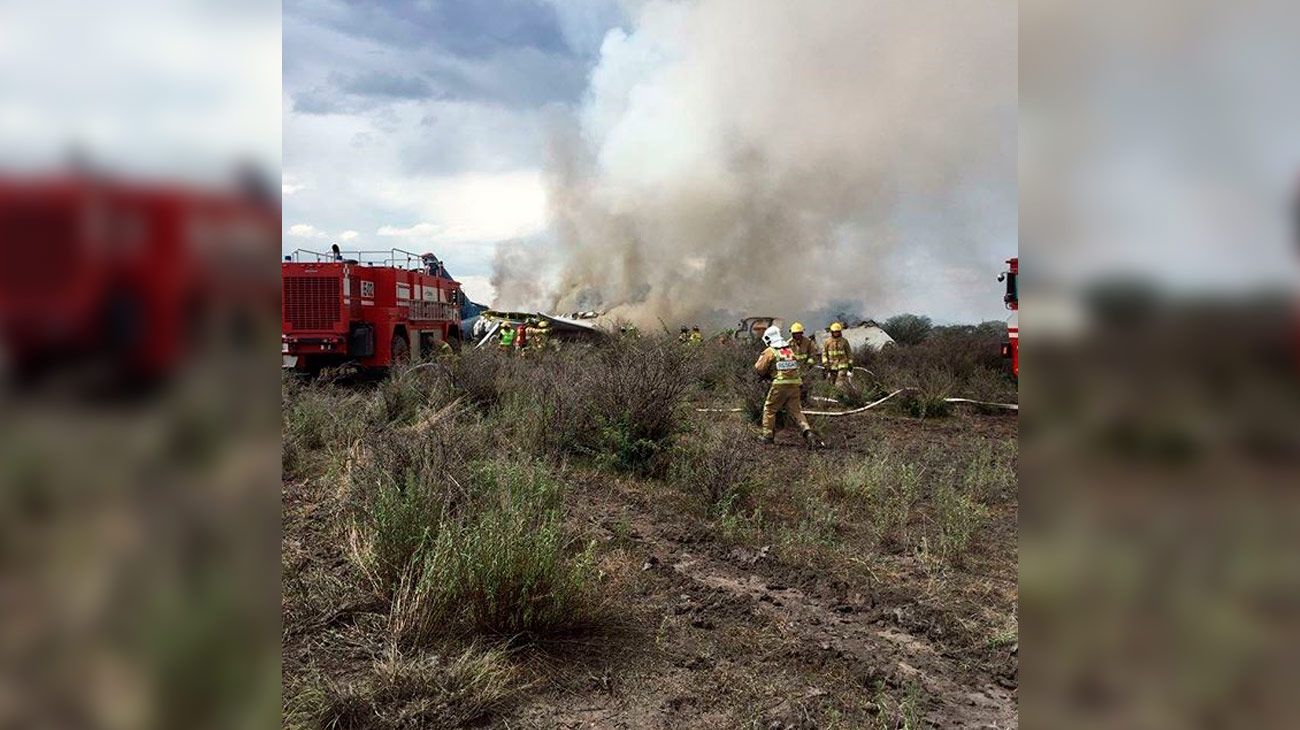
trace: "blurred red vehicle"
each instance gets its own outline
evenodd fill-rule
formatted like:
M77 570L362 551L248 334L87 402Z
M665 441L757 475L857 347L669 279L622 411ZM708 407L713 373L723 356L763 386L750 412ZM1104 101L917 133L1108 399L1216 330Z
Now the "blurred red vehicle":
M66 363L94 363L108 366L115 374L148 380L168 377L187 362L199 343L227 328L244 331L271 316L279 293L272 263L280 248L279 202L256 192L215 191L164 183L141 183L81 173L38 178L0 177L0 354L17 373L38 373Z
M433 254L416 254L396 249L386 251L340 252L336 245L330 254L298 250L281 264L283 283L282 342L283 366L305 371L351 363L365 369L383 369L416 356L427 357L437 355L444 342L456 350L460 347L463 294L460 286Z

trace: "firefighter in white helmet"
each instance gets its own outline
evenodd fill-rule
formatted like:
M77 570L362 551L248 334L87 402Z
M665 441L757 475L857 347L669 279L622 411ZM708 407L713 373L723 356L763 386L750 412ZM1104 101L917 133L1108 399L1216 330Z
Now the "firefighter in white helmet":
M843 337L843 326L838 322L834 322L829 326L830 336L823 346L822 359L822 365L837 388L845 388L851 384L852 351L850 345Z
M800 364L803 381L801 385L801 404L806 405L808 401L808 380L815 365L815 346L811 338L806 337L804 326L799 322L795 322L790 326L791 339L789 344Z
M774 442L776 417L779 412L785 411L792 422L798 426L809 448L814 448L819 444L816 437L802 412L800 401L800 388L802 381L802 368L793 350L783 337L778 327L772 325L763 333L763 341L768 345L754 365L755 370L761 377L772 380L764 405L762 420L762 440L769 444Z

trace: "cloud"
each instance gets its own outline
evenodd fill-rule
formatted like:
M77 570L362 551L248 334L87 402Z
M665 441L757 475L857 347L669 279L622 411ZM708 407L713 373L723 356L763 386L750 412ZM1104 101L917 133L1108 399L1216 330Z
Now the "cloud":
M304 189L307 185L296 182L295 178L285 173L282 177L282 195L287 196L292 195Z
M301 238L323 238L326 234L312 225L303 223L298 223L290 226L287 233L291 236Z
M428 240L434 243L488 243L534 235L546 227L545 189L541 175L535 171L499 174L470 174L444 178L407 180L401 184L382 185L375 191L381 205L422 211L421 219L412 224L385 224L376 231L381 236Z
M70 146L76 146L95 166L119 172L209 182L228 179L236 160L251 161L268 171L279 168L281 79L269 70L280 66L281 36L276 12L265 3L160 3L147 0L95 3L50 0L38 3L4 3L0 13L0 66L4 90L0 105L0 162L6 167L45 167L66 162Z
M343 241L350 241L358 237L358 232L354 230L346 230L340 234L339 238Z

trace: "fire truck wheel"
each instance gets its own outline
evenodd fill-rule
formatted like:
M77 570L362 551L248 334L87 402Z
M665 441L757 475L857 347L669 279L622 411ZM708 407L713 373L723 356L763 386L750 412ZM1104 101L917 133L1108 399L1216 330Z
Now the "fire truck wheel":
M392 363L396 364L400 363L404 364L410 361L409 345L405 337L400 334L394 334L391 344L390 350Z

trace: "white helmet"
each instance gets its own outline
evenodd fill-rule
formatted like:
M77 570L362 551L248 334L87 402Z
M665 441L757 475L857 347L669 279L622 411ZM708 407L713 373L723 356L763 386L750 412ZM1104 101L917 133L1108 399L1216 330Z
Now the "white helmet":
M787 344L783 337L779 327L774 325L768 327L764 332L762 336L764 343L771 347L778 348L784 348Z

